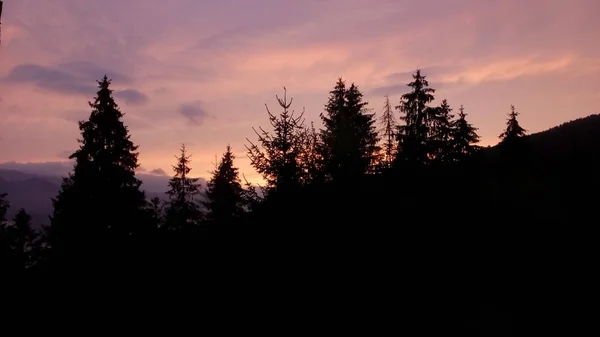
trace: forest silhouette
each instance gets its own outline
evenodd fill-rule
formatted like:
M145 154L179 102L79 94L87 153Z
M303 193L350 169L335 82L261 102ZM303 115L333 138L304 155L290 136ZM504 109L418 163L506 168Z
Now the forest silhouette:
M253 168L264 177L264 187L247 183L238 169L230 145L226 145L205 189L190 174L194 164L184 144L176 156L166 198L147 198L134 171L139 167L137 146L132 142L120 108L113 98L110 78L102 77L90 106L89 119L79 122L79 148L69 157L75 164L53 201L54 212L42 230L34 230L26 210L19 210L13 220L5 217L10 206L6 194L0 194L0 266L2 274L89 271L109 272L199 270L226 273L276 275L310 283L310 277L361 280L373 287L373 296L391 296L373 284L406 290L402 304L411 307L403 317L425 331L460 331L464 336L481 335L480 305L492 304L504 321L495 328L510 329L510 315L515 315L514 298L521 288L514 278L539 277L539 272L557 260L534 257L557 237L553 224L565 225L594 218L593 204L600 182L597 175L598 149L584 140L598 135L598 116L593 116L531 136L519 122L518 108L507 104L506 126L499 126L499 144L492 147L479 146L478 129L468 121L468 108L460 104L454 109L446 99L434 106L435 91L420 70L416 71L398 103L385 96L381 113L375 114L357 86L338 78L320 115L321 125L308 124L286 89L276 98L277 110L268 104L264 123L245 144ZM435 316L437 324L423 324ZM438 303L434 311L429 303ZM511 335L505 331L495 335Z

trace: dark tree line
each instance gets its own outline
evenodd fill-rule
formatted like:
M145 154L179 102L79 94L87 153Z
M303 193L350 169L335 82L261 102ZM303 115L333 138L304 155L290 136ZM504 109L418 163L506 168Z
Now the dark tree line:
M2 259L9 268L26 269L42 264L46 268L71 268L85 260L85 265L102 265L108 261L116 261L138 249L145 242L154 242L162 237L187 237L209 234L201 228L216 228L231 226L254 226L258 228L268 223L300 222L321 215L330 221L353 204L349 199L355 198L363 185L383 185L408 179L406 186L419 182L408 176L434 168L450 170L470 161L481 152L477 129L468 122L464 106L460 105L457 117L445 98L439 105L433 105L435 90L430 88L425 76L418 69L408 85L409 91L403 94L395 108L386 94L379 123L381 131L377 130L377 119L370 109L357 85L338 79L320 116L322 123L321 129L305 123L304 112L295 113L285 87L283 97L276 97L281 113L273 112L266 106L270 129L256 129L257 142L249 140L246 149L252 165L266 182L266 186L243 185L229 144L218 162L206 187L200 186L198 178L191 177L191 157L184 144L177 155L165 202L159 198L147 199L134 170L139 167L137 147L130 139L129 131L123 120L123 114L113 97L109 79L105 76L98 84L98 91L90 105L91 113L87 120L79 122L79 149L68 158L76 160L72 171L63 181L60 192L53 201L55 209L49 225L42 234L31 229L31 219L23 209L10 223L5 218L8 205L5 194L1 196ZM506 128L500 136L502 144L514 144L527 133L519 124L516 109L512 105ZM324 196L336 205L318 205L300 212L297 207L307 207L311 200L323 200ZM292 213L297 213L296 218L284 219Z

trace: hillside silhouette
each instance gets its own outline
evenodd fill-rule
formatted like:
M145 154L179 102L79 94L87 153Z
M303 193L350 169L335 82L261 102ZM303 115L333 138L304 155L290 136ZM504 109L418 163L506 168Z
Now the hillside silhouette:
M423 72L417 69L397 103L386 97L383 113L373 113L357 85L339 78L333 85L320 117L321 125L307 124L285 88L267 108L264 121L254 129L256 136L245 143L253 168L267 181L263 187L246 183L229 145L223 144L223 153L207 182L195 178L194 163L185 145L175 151L172 173L164 179L164 191L147 191L139 169L137 145L133 143L108 77L100 79L90 106L89 118L79 122L79 148L64 160L72 160L72 170L60 180L12 170L0 170L0 267L4 273L57 274L77 271L121 275L150 272L165 275L185 272L243 282L257 291L266 287L264 280L282 280L267 287L309 292L322 290L332 284L342 300L373 302L372 298L387 299L397 310L391 313L386 306L373 306L372 316L401 318L403 330L425 335L513 336L513 321L537 320L550 310L544 306L544 292L551 288L549 273L564 264L582 266L588 262L581 244L567 240L572 225L596 219L600 138L600 115L592 115L531 135L519 121L520 110L507 104L506 125L498 125L499 145L481 148L477 127L469 122L468 107L436 98ZM520 298L535 298L535 310L524 309ZM35 225L49 214L41 230ZM360 299L358 288L370 294ZM561 250L553 249L559 239Z

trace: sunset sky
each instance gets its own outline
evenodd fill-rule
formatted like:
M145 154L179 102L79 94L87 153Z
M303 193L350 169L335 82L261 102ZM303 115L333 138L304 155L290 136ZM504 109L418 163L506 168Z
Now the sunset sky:
M77 146L77 120L86 119L90 112L87 102L96 94L95 82L106 73L113 81L113 88L135 142L140 146L140 161L145 171L161 169L169 174L181 142L193 153L193 173L205 177L229 142L238 157L237 164L252 182L258 178L245 155L245 138L255 139L251 126L268 126L264 103L276 112L275 94L281 94L285 85L297 111L305 107L307 119L316 121L338 76L357 84L376 113L380 113L386 92L396 104L416 68L421 68L437 92L438 101L445 97L454 108L463 103L472 123L479 128L485 145L496 143L512 103L521 114L520 122L530 132L537 132L566 121L600 112L600 0L305 0L103 0L4 0L0 54L0 162L54 162L64 160Z

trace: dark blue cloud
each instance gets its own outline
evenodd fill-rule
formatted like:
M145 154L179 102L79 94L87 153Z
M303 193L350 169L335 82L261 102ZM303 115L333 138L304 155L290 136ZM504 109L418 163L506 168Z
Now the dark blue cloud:
M198 125L202 124L205 118L210 116L204 107L201 101L197 101L189 103L185 103L180 106L178 110L179 113L184 116L187 120L193 124Z
M73 61L60 64L55 68L64 70L73 75L79 78L92 79L101 79L104 75L108 75L113 81L122 84L129 84L131 81L129 77L91 62L85 61Z
M126 103L132 105L141 105L146 103L149 101L149 97L143 93L137 90L133 89L126 89L124 90L119 90L114 92L114 94L117 99L122 99Z
M95 82L106 75L114 81L120 81L120 84L125 83L129 83L129 78L118 73L110 71L91 62L81 61L64 63L55 67L43 66L35 64L22 64L14 66L2 80L6 82L32 84L44 90L63 94L92 95L96 92L97 86ZM135 98L139 100L141 96L139 95Z
M74 94L89 94L95 92L95 87L90 85L91 81L87 83L82 82L76 77L66 71L55 68L51 68L32 64L24 64L15 66L11 69L5 79L7 81L17 83L28 83L33 84L40 88L50 91Z
M397 94L402 94L407 92L411 89L406 85L413 80L413 75L416 71L416 69L412 71L397 72L386 75L384 79L388 84L383 86L377 87L370 91L370 94L375 95L384 95L388 94L392 95ZM439 89L443 87L443 83L436 81L440 76L451 71L452 69L445 67L427 67L425 68L421 68L421 74L425 76L429 83L429 86L434 89Z

